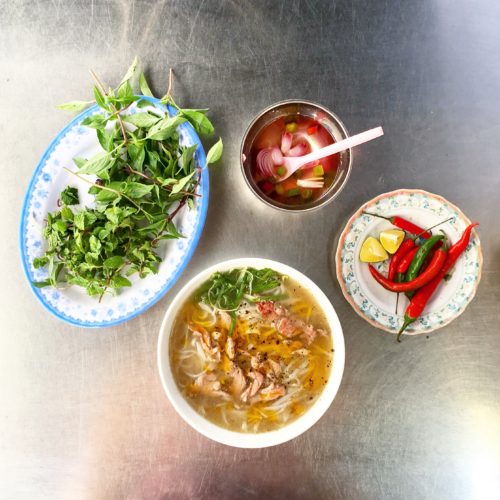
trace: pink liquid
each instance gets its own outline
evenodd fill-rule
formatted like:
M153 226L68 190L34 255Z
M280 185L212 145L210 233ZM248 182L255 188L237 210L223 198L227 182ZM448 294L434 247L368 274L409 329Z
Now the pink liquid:
M333 182L340 160L339 153L322 159L315 163L322 166L324 183L323 188L308 189L297 186L297 179L305 178L312 175L312 169L298 171L289 178L282 182L276 182L275 178L269 177L263 177L256 165L256 156L261 149L276 146L280 147L283 133L287 131L293 133L292 147L300 143L305 143L307 147L306 154L331 144L335 141L326 128L317 121L309 117L297 115L278 118L262 129L257 136L252 146L250 154L251 174L257 185L264 195L278 202L288 205L298 205L311 202L321 197L329 188Z

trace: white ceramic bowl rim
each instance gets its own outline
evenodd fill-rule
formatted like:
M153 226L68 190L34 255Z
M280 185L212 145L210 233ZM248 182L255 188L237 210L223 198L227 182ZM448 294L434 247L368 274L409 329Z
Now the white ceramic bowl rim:
M307 430L318 421L331 405L339 388L344 368L345 352L343 333L338 317L328 298L312 280L290 266L271 260L256 258L240 258L222 262L207 268L191 279L175 297L166 312L161 327L158 342L157 358L161 381L168 398L181 417L193 428L208 438L226 445L244 448L261 448L281 444L298 436ZM311 292L321 307L329 323L333 335L334 353L332 370L326 385L314 405L295 421L277 430L263 433L239 433L222 428L210 422L193 409L181 394L172 375L168 353L170 332L178 310L194 291L215 272L244 267L264 268L268 267L297 281Z

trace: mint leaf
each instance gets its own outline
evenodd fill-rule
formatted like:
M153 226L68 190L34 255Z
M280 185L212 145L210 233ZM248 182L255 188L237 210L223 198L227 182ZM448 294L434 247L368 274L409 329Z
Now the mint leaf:
M60 193L60 198L62 202L66 205L74 205L79 204L79 200L78 189L74 187L68 186Z
M183 149L180 161L182 167L186 173L190 171L191 162L197 149L197 145L196 144L189 147L187 147Z
M117 289L124 287L128 287L132 286L132 283L126 278L118 274L114 276L113 277L111 281L111 286L116 289Z
M52 284L49 280L43 280L45 281L35 282L31 282L33 286L34 286L37 288L43 288L49 286L53 285Z
M42 257L36 257L33 259L33 263L32 263L34 268L37 269L41 268L47 265L48 261L49 261L48 257L44 256Z

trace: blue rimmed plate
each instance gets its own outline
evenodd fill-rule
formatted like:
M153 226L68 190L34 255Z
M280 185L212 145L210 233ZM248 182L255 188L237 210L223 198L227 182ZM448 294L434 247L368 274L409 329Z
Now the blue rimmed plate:
M402 189L380 195L361 206L352 216L341 234L335 258L337 278L346 299L357 313L375 327L396 334L402 325L404 312L408 303L404 294L400 294L398 308L396 312L396 294L383 289L371 276L367 264L359 261L359 253L362 244L368 236L378 237L381 231L394 227L388 221L362 214L364 211L379 214L387 217L399 215L424 228L432 226L453 217L451 221L438 227L445 232L450 243L455 243L461 236L464 230L470 223L469 219L455 206L440 196L421 190ZM444 326L460 315L475 295L481 276L482 256L478 234L473 230L469 245L452 270L451 278L440 285L429 302L421 317L406 330L409 335L429 332ZM388 265L388 261L378 265L379 270L386 273Z
M207 212L209 193L209 181L205 153L199 138L190 124L184 122L178 129L181 144L187 146L197 144L195 159L201 170L198 192L202 196L195 198L194 209L183 208L176 216L176 225L185 238L177 240L164 240L157 250L162 259L158 274L149 276L142 280L137 277L131 277L132 287L123 289L116 296L106 295L100 303L95 297L89 297L82 288L73 286L57 289L49 287L38 289L30 283L46 279L46 270L34 268L32 264L34 258L43 254L45 246L43 231L47 213L57 210L57 203L60 192L68 185L79 187L81 207L91 204L93 198L87 194L89 186L63 169L64 166L74 170L73 157L90 157L101 150L94 130L81 125L82 120L88 116L100 112L98 106L94 105L76 117L57 135L43 155L35 170L26 193L22 210L20 233L21 258L26 276L35 295L46 309L59 318L71 324L84 327L103 327L115 325L128 320L145 311L155 303L170 289L180 276L190 259L200 238ZM142 97L154 107L165 110L157 98ZM138 112L135 102L126 113Z

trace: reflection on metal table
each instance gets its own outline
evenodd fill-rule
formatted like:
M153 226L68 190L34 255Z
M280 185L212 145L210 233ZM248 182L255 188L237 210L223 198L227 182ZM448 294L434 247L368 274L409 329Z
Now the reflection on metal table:
M4 110L0 136L4 168L1 201L4 233L0 256L5 268L1 286L3 321L0 338L1 378L0 498L491 498L500 488L500 339L497 319L500 296L500 232L496 218L500 208L500 61L500 5L490 0L476 3L425 0L421 2L317 1L240 2L228 1L134 2L15 3L3 1L0 13L0 91ZM172 290L147 312L122 325L89 331L60 322L39 305L26 284L18 255L18 228L23 195L37 161L55 134L69 121L68 115L54 109L54 105L87 95L89 88L88 68L93 68L108 81L117 81L135 54L141 58L156 94L165 93L169 67L174 67L176 101L185 106L206 106L226 146L223 160L210 174L210 200L206 225L192 260ZM346 367L338 395L324 417L309 431L287 444L263 450L240 450L209 441L186 425L172 408L162 390L156 364L156 345L161 319L172 298L191 277L217 261L244 256L279 260L300 270L318 284L333 303L343 327L346 346ZM338 237L348 218L360 205L378 194L400 188L421 188L443 196L480 224L480 235L484 258L483 275L476 298L458 319L436 333L409 337L398 345L393 335L376 329L355 314L343 297L334 272L334 255ZM240 142L251 119L266 106L291 97L320 103L337 114L352 134L383 124L385 136L354 151L352 172L344 190L331 204L317 211L287 215L263 204L248 190L239 167Z

